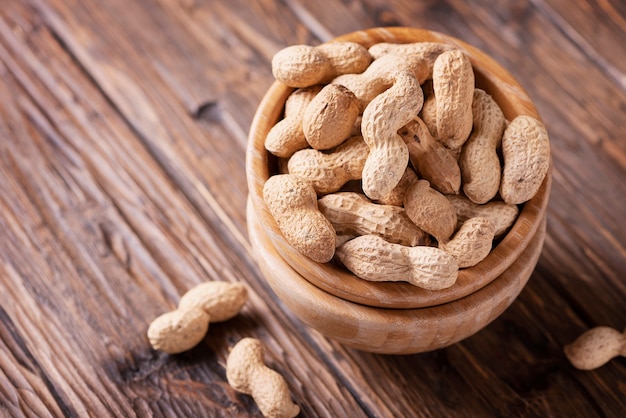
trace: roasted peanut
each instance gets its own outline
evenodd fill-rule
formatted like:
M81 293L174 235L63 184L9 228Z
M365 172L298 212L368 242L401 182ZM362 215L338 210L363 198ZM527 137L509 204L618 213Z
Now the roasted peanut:
M583 370L591 370L602 366L612 359L618 356L626 357L626 329L622 333L612 328L604 326L599 326L586 331L573 342L564 347L564 351L567 357L574 367Z
M288 169L289 173L306 180L310 181L317 193L324 194L337 191L348 181L361 179L363 168L370 149L359 135L349 139L334 149L328 152L323 152L311 149L300 150L291 157L288 163Z
M343 142L349 135L360 112L359 102L355 95L345 87L337 84L327 84L310 103L305 110L302 126L306 140L311 147L318 150L326 150L335 147Z
M505 116L499 106L491 96L481 89L475 89L472 106L473 120L473 131L462 150L459 162L463 184L463 190L466 196L475 203L481 204L486 203L495 197L500 187L501 169L500 161L497 151L501 143L502 137L506 124Z
M420 84L424 83L428 79L432 78L434 62L441 53L452 50L454 48L447 44L432 42L416 42L414 43L401 44L391 43L379 43L374 45L369 48L369 52L374 59L378 59L383 56L388 54L401 56L413 71Z
M376 97L394 84L396 75L396 69L412 72L406 64L406 60L400 57L393 55L385 55L374 61L364 72L357 74L344 74L332 80L332 84L338 84L344 86L354 93L360 102L361 110L364 110L369 103Z
M328 220L319 211L317 205L317 195L311 183L290 174L283 174L269 177L264 186L263 193L264 200L268 208L284 237L292 246L302 254L320 263L328 262L334 256L335 246L335 230Z
M444 194L458 194L461 183L461 172L457 161L452 152L442 144L434 139L424 122L420 118L416 117L401 129L398 132L407 145L411 163L419 173L422 178L429 181L432 187Z
M454 208L448 199L442 194L430 187L429 181L424 180L419 180L408 189L404 205L407 216L421 229L435 238L439 244L446 243L455 230L457 222L457 217Z
M283 119L276 123L269 131L265 141L265 148L273 154L279 157L290 157L294 152L308 147L308 143L304 134L302 124L305 110L309 104L321 90L322 86L312 86L307 88L294 90L286 99Z
M181 298L178 305L178 309L182 310L195 309L197 306L209 314L211 323L218 322L222 322L230 319L237 315L241 310L248 298L246 285L239 283L233 283L222 281L210 281L196 286L184 294Z
M357 43L345 42L332 42L317 46L295 45L287 47L275 54L272 60L272 71L275 78L279 81L291 87L307 87L328 82L339 75L353 73L361 73L368 67L372 59L367 49Z
M407 191L410 186L419 180L418 176L415 172L411 167L407 167L400 181L389 194L377 200L376 203L387 205L402 206L404 205L404 200Z
M440 244L439 248L452 255L457 261L459 268L465 268L474 266L484 259L491 252L495 229L492 223L488 219L480 217L475 218L471 218L464 222L459 229L448 242Z
M425 96L425 100L422 108L418 116L419 116L426 125L433 138L437 138L437 108L436 99L433 93L432 95Z
M438 290L452 286L456 281L458 274L458 266L454 257L444 251L434 247L423 246L409 247L398 244L389 243L382 238L372 235L365 235L352 239L337 249L337 256L344 266L360 278L371 281L406 281L416 286L432 290Z
M408 149L402 138L397 134L398 130L409 122L419 111L423 103L422 91L417 80L408 69L395 67L386 69L390 72L394 85L379 95L368 104L363 113L362 124L363 137L370 149L363 171L362 180L364 193L371 199L379 199L389 194L394 187L398 184L408 165L409 157Z
M502 151L504 163L500 188L500 194L505 202L513 204L519 204L527 201L536 195L549 169L550 163L550 146L547 132L543 124L538 120L530 116L522 115L513 119L505 129L502 139Z
M493 224L495 229L494 233L496 238L507 232L514 223L518 216L519 212L517 205L508 204L501 201L492 201L485 204L477 204L473 202L466 197L461 195L447 195L446 197L452 204L457 215L458 223L457 227L464 222L471 218L478 217L483 217L488 219Z
M396 206L374 204L363 195L350 192L342 192L327 195L318 200L319 209L331 223L339 235L378 235L391 242L409 246L423 245L427 243L428 236L415 225L406 215L404 208Z
M437 139L449 148L455 150L459 149L468 138L472 129L472 105L475 80L472 65L468 57L460 49L441 53L435 61L433 71L433 89L436 100L437 114Z
M201 341L207 333L210 322L220 322L230 319L240 312L248 297L247 289L243 284L215 281L201 284L187 291L180 300L177 309L159 316L150 324L147 334L153 348L170 354L179 353L191 349Z
M264 417L273 418L293 418L299 414L300 408L292 402L286 381L279 373L265 365L263 347L260 341L254 338L243 338L231 350L228 356L226 364L226 375L229 385L239 392L252 396L260 411Z
M208 330L210 318L206 312L199 308L188 310L175 310L161 315L152 321L148 329L147 335L151 345L155 350L159 350L169 354L176 354L189 350L201 342Z

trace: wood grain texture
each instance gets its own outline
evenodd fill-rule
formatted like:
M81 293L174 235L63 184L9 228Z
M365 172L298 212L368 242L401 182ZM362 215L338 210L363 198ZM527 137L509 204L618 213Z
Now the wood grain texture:
M260 416L251 398L235 393L226 383L224 367L229 347L244 336L255 336L265 342L268 364L284 375L303 417L334 416L496 417L622 417L626 408L626 362L621 357L590 373L571 368L561 349L588 328L603 324L622 330L626 325L626 229L622 226L626 213L626 106L624 30L626 11L619 0L438 1L376 0L323 1L109 0L3 0L0 13L0 415L36 417L123 416ZM552 142L553 178L545 246L535 271L515 303L485 329L465 341L431 353L393 357L351 350L308 328L276 298L253 259L246 231L245 207L247 192L244 163L247 133L258 104L272 82L269 61L274 52L291 43L317 44L350 31L385 25L421 27L458 37L488 53L524 85L546 125ZM252 297L239 318L213 326L201 345L187 353L171 357L150 350L145 332L151 319L173 307L185 290L202 281L223 279L248 283Z

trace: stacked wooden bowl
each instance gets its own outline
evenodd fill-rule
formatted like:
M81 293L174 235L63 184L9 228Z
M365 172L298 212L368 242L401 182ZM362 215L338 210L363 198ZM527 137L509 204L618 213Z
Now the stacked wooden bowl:
M501 239L486 258L474 267L460 270L456 284L444 290L427 290L402 282L369 282L361 279L335 263L320 264L300 254L285 240L263 200L263 187L266 180L277 171L277 161L264 147L265 138L273 125L281 118L285 101L292 89L276 81L268 91L259 106L251 127L246 158L246 166L249 195L247 213L249 237L260 269L278 298L306 324L327 337L354 348L378 353L401 354L429 351L450 345L474 334L495 319L514 301L529 279L537 263L544 242L546 223L546 210L552 177L550 171L536 196L521 206L519 217L505 237ZM541 119L526 92L509 73L483 52L455 38L431 31L406 28L376 28L347 34L334 40L357 42L367 47L380 42L407 43L425 41L451 44L467 53L474 67L476 86L486 91L495 99L509 121L521 114Z

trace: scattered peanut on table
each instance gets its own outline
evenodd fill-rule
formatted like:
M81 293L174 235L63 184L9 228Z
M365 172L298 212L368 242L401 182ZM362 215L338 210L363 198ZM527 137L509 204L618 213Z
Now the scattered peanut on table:
M252 396L264 417L271 418L293 418L299 414L300 408L292 402L286 381L279 373L266 366L264 362L263 346L259 340L254 338L242 338L231 350L228 356L226 366L226 374L228 382L234 389L245 394Z
M177 309L157 317L150 325L147 332L150 343L154 349L163 351L169 354L181 353L194 347L203 339L207 332L210 322L221 322L232 318L239 313L248 298L247 288L241 283L233 283L221 281L213 281L200 284L186 292L180 300Z
M288 97L284 117L276 126L289 119L308 141L308 145L289 153L275 151L269 134L265 148L279 159L280 173L271 173L263 197L285 239L298 249L301 244L296 242L308 240L301 253L316 261L338 263L362 279L377 281L405 281L434 291L454 285L459 269L469 268L481 262L514 225L523 204L535 196L549 169L550 151L548 136L541 121L523 114L507 121L498 103L483 86L478 85L471 58L456 46L434 42L404 44L378 43L366 49L356 44L332 42L315 47L295 45L278 52L272 61L272 70L278 80L295 89L291 95L302 95L302 88L315 89L315 94L295 112ZM290 187L277 188L273 185L284 175L289 175Z
M573 366L581 370L592 370L602 366L612 359L618 356L626 357L626 329L622 332L606 326L599 326L588 330L581 335L574 341L564 347L564 351L567 357Z

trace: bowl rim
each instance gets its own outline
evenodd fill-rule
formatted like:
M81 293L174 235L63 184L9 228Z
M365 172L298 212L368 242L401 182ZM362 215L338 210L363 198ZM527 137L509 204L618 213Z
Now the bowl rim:
M404 282L368 282L357 277L347 270L330 263L320 264L298 253L284 238L263 200L263 186L270 174L270 161L276 159L264 147L264 141L269 130L281 117L285 100L294 89L276 81L270 87L261 101L251 124L246 155L246 172L251 203L258 215L260 224L265 228L269 240L285 261L301 275L319 288L338 297L368 306L405 309L433 306L459 299L479 290L500 276L529 245L546 211L551 185L551 169L547 174L537 194L522 206L516 222L485 259L475 266L460 270L456 284L449 288L435 291L423 289ZM477 48L449 35L423 29L394 27L390 28L375 28L354 32L336 38L329 42L348 41L357 42L367 47L379 42L390 42L401 43L422 41L443 42L457 46L467 53L474 67L477 87L483 88L498 102L509 121L515 116L525 114L541 120L537 110L528 95L511 74L492 58Z

